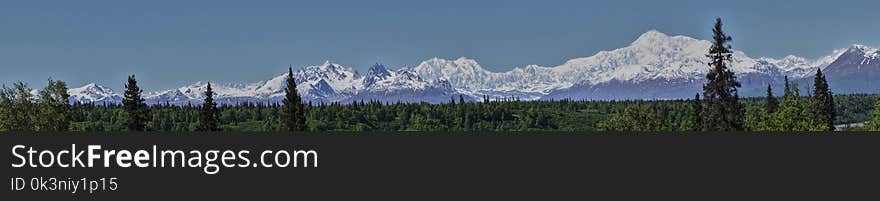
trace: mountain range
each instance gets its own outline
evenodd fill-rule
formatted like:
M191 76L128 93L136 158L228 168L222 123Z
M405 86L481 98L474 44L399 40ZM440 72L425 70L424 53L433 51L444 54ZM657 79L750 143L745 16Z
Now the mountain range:
M462 57L454 60L434 58L422 62L416 66L391 70L380 64L374 64L363 75L352 68L328 61L320 65L306 67L293 72L298 90L306 102L342 102L378 100L384 102L447 102L452 98L463 97L470 101L480 101L484 95L493 99L512 98L523 100L571 99L578 100L671 99L691 98L702 90L709 67L705 55L711 45L709 41L683 36L671 36L652 30L643 34L628 46L608 51L602 51L592 56L569 60L558 66L529 65L502 72L492 72L482 67L476 60ZM791 55L780 59L762 57L753 58L735 49L730 67L742 84L740 96L764 96L768 84L780 89L785 75L803 90L807 90L817 69L822 69L827 77L833 93L880 93L880 50L862 45L852 45L846 48L835 50L823 57L811 59ZM212 83L216 101L222 104L234 104L246 102L267 102L276 103L282 100L287 72L267 80L249 84L226 84ZM201 104L207 82L198 82L187 86L161 91L147 92L143 95L148 104ZM92 83L81 87L70 89L71 102L90 103L121 103L122 96L106 87Z

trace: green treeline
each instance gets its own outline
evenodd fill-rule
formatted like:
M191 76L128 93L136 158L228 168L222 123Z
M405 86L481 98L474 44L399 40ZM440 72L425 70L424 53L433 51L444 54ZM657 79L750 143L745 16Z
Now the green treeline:
M384 104L377 102L359 102L348 104L303 103L305 124L304 131L583 131L689 131L695 129L694 106L694 100L610 101L514 101L464 102L453 100L443 104L409 103ZM123 105L64 104L48 107L52 103L32 96L28 102L16 97L28 97L30 90L23 83L11 88L3 88L0 116L0 131L46 131L65 130L63 124L71 131L128 131L129 114ZM206 107L199 105L188 106L158 105L149 106L144 130L151 131L209 131L211 128L199 129L205 119L216 119L217 130L232 131L286 131L286 121L282 121L284 109L280 104L244 104L236 106L216 105L216 115L203 116ZM877 95L835 95L836 124L864 122L874 118L870 125L880 125L880 114L874 109L880 107ZM753 125L775 125L783 120L793 122L807 115L788 115L799 112L809 114L799 109L787 109L794 112L774 113L763 112L767 106L765 98L748 98L740 100L745 109L745 129L757 130ZM804 96L781 101L780 109L792 105L808 106L812 98Z
M11 88L4 85L0 88L0 131L65 131L69 130L72 123L71 106L68 102L69 95L67 91L66 83L62 81L49 80L47 86L36 94L32 94L31 90L24 82L16 82ZM42 97L38 99L35 97Z

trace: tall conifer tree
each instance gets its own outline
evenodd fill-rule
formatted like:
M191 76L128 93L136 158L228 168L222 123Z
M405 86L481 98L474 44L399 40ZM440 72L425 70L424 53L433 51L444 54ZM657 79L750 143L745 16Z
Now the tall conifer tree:
M286 80L285 97L283 101L282 123L285 127L287 131L305 131L305 123L304 110L301 98L298 93L296 88L296 84L294 79L292 69L292 65L289 69L288 76Z
M219 112L213 98L213 91L210 83L207 83L204 102L201 109L200 114L200 123L196 130L201 131L220 131L219 122Z
M784 77L784 94L783 98L791 98L793 94L792 93L792 89L791 91L789 80L787 75L785 76Z
M693 112L691 116L691 120L693 123L693 127L690 129L693 131L698 131L702 130L703 126L703 122L702 118L703 114L703 103L701 102L699 93L697 93L693 101L692 106L692 110Z
M147 123L147 117L149 112L146 104L144 99L141 97L142 91L137 85L137 82L135 78L135 74L128 77L128 79L125 88L123 103L124 108L128 116L126 125L129 131L145 131Z
M767 113L773 113L777 111L779 107L779 102L777 98L773 95L772 88L770 84L768 84L767 89L766 104L767 104L765 109Z
M717 17L713 32L713 43L707 56L710 60L709 64L712 68L707 75L708 82L703 87L703 96L705 104L705 111L703 111L703 124L704 130L711 131L720 131L743 130L743 109L738 97L738 88L740 84L736 79L736 75L727 67L732 60L732 53L731 48L727 43L733 39L723 32L721 19Z
M814 80L814 92L812 104L813 104L813 111L815 115L814 119L821 130L822 129L828 131L834 130L834 124L833 122L836 116L834 106L833 95L829 88L828 83L825 76L822 74L821 69L817 69L817 71Z

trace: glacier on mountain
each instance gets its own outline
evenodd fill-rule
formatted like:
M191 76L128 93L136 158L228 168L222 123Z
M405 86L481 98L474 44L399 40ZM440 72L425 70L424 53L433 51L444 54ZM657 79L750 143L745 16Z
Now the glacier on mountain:
M378 62L371 66L364 76L352 68L328 61L320 65L306 67L293 72L298 92L303 95L304 101L317 102L344 102L378 100L384 102L446 102L459 96L478 101L484 96L492 98L514 98L522 100L555 99L581 99L604 100L637 99L667 99L690 98L701 90L705 74L709 71L708 60L705 55L712 43L685 36L669 36L654 29L643 34L628 46L608 51L602 51L589 57L571 59L558 66L527 65L502 72L493 72L485 69L475 60L463 57L452 60L437 58L428 59L411 68L406 67L391 71ZM880 52L876 49L860 45L854 45L847 48L836 50L825 56L815 59L808 59L792 55L779 59L763 57L753 59L741 51L735 50L730 68L743 84L740 95L757 97L768 84L778 84L785 75L794 80L806 80L818 69L835 71L826 67L845 68L856 66L879 72L873 65L880 63ZM287 76L285 73L269 80L248 84L213 84L215 99L222 104L235 104L245 102L257 102L276 103L282 100ZM204 96L205 81L186 86L163 91L144 93L148 104L200 104ZM97 102L118 103L121 97L105 87L91 84L70 90L73 102ZM845 63L838 60L849 53L856 56L846 56L848 60L862 60ZM865 87L850 85L844 87ZM833 88L835 80L830 80ZM848 92L857 90L843 89Z

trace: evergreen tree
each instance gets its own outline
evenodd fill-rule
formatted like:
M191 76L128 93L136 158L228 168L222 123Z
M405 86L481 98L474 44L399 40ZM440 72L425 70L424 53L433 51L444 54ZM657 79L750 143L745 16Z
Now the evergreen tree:
M784 78L784 98L788 98L792 96L792 92L790 86L789 80L787 76L787 74Z
M200 114L200 121L196 131L220 131L219 123L220 119L220 114L214 101L212 88L210 83L207 83L204 102L201 109Z
M827 131L832 131L834 128L835 111L833 98L832 93L829 88L828 83L824 75L822 74L821 69L818 69L815 76L814 81L813 104L813 108L814 118L818 126L822 128Z
M292 69L292 65L289 69L288 76L286 80L285 97L283 101L283 107L282 118L283 124L288 131L305 131L305 123L304 110L301 98L298 93L296 88L296 84L294 79Z
M126 124L128 131L145 131L147 123L147 117L149 112L146 104L144 99L141 97L142 91L137 85L137 82L134 75L129 76L126 84L125 85L125 89L123 102L123 106L128 116Z
M775 98L773 94L771 85L768 84L767 89L766 105L765 110L768 113L773 113L777 111L779 107L779 103L778 99Z
M701 102L699 93L697 93L694 99L691 108L692 106L692 113L689 117L691 118L692 126L691 130L694 131L698 131L702 130L703 126L702 115L703 117L703 103Z
M866 126L867 131L880 131L880 96L877 96L875 103L874 108L872 115L872 119L870 120Z
M729 64L732 60L732 53L731 48L727 43L733 40L731 37L725 34L722 30L722 23L720 18L718 18L713 29L714 36L714 40L707 56L710 60L709 64L712 68L707 75L708 83L703 86L703 97L706 105L703 117L703 124L704 130L711 131L720 131L743 130L743 108L739 100L737 87L741 87L734 74L728 67Z

